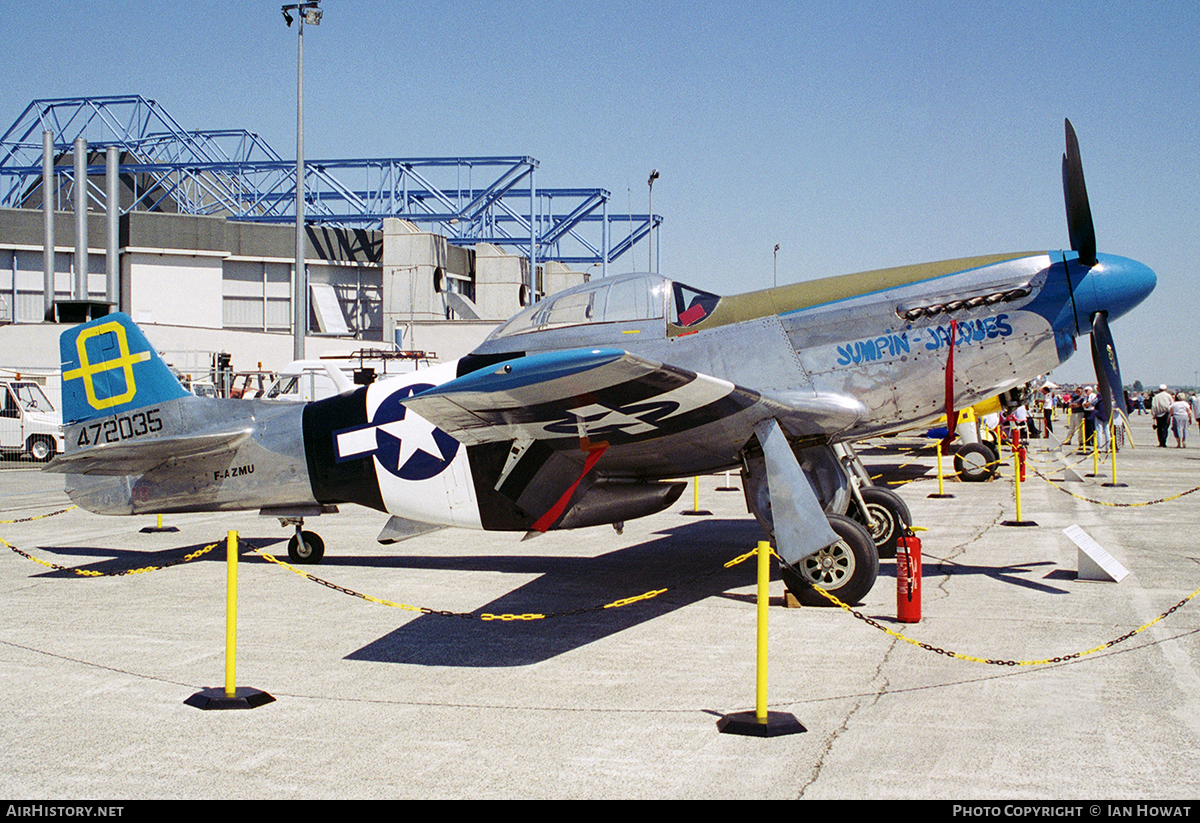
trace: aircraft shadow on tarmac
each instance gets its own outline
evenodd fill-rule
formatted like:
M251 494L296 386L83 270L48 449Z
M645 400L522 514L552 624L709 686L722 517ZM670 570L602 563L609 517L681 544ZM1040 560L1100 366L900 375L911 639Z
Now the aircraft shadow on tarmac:
M753 520L703 519L656 532L658 538L591 558L522 554L509 556L437 558L417 556L388 557L388 566L540 575L536 579L477 609L475 614L575 613L533 621L487 621L442 615L422 615L347 656L349 660L461 667L511 667L541 662L709 597L724 596L728 590L755 584L755 563L751 560L726 570L722 564L754 547L763 534ZM665 594L620 608L596 609L591 608L656 589L669 589Z

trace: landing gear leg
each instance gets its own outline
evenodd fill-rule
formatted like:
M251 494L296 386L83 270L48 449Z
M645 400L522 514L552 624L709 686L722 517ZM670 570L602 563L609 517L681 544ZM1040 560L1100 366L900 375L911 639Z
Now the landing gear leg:
M324 553L324 542L316 533L302 530L303 524L303 518L286 518L280 517L280 523L284 526L292 525L295 529L295 533L288 542L288 556L292 562L300 564L316 564L320 562Z
M848 444L836 444L833 448L839 455L840 461L846 471L853 499L846 513L866 528L876 547L880 558L895 558L898 538L911 525L912 519L908 507L900 497L889 489L873 485L869 475L853 448Z
M823 513L829 527L824 536L814 530L812 519L805 521L803 527L811 541L824 537L832 540L816 551L796 552L788 559L781 550L781 574L788 588L802 604L814 606L834 605L813 588L818 586L850 604L860 601L872 588L878 575L879 555L871 535L865 527L843 513L859 505L860 496L855 487L862 469L840 459L845 456L854 461L854 455L826 444L792 449L804 477L800 478L816 496L814 517ZM753 441L743 453L743 484L749 509L778 546L782 545L776 527L776 508L772 499L766 454L755 448L759 443ZM786 494L790 487L783 485L779 493ZM776 465L782 461L776 456Z

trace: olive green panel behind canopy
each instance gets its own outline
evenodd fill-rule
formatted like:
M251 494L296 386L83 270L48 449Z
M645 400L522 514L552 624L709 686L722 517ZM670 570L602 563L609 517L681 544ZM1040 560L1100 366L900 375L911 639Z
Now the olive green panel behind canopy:
M1044 252L1020 252L1015 253L963 258L835 276L721 298L710 315L695 325L685 328L671 323L668 330L669 336L673 336L799 310L1008 261L1036 255Z

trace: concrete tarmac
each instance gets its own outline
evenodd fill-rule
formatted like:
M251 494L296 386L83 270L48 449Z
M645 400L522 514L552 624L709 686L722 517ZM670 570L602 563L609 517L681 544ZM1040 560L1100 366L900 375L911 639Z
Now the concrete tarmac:
M725 476L701 478L701 506L713 515L690 517L691 488L669 512L626 524L623 535L603 526L521 541L521 535L444 530L389 547L374 542L387 517L355 506L308 523L327 543L325 562L303 569L341 588L320 585L248 551L256 545L285 560L287 530L255 513L167 515L177 532L142 534L155 517L111 518L74 511L28 520L69 506L60 477L10 462L0 479L0 538L59 571L0 546L0 796L12 799L278 798L684 798L1186 799L1200 797L1200 597L1110 648L1106 644L1153 621L1200 587L1200 493L1200 450L1152 447L1148 417L1134 417L1138 448L1118 455L1118 489L1101 486L1110 475L1064 483L1064 464L1034 440L1021 514L1038 525L1016 528L1011 464L992 483L946 483L953 499L932 499L934 454L915 440L873 441L861 450L865 463L904 498L924 533L923 621L896 623L895 563L883 561L877 585L856 609L894 635L836 608L785 608L777 574L771 584L769 709L793 714L808 731L769 739L718 733L720 716L755 708L754 561L722 568L762 538L739 492L720 492ZM267 691L276 701L248 711L202 711L184 701L225 682L226 580L223 545L185 563L188 553L222 541L230 528L240 532L237 685ZM1119 584L1077 579L1078 549L1061 531L1077 523L1130 572ZM895 635L963 656L1017 662L1086 655L1043 665L988 665L921 648ZM545 620L483 620L483 614L550 614ZM661 588L665 593L619 608L595 608ZM1069 453L1078 475L1092 472L1092 459Z

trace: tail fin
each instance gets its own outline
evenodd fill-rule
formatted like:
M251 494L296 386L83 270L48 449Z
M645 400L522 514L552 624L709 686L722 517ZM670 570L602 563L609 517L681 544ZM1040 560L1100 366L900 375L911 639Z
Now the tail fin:
M62 395L64 424L69 425L96 418L110 416L189 395L128 315L115 313L66 330L59 338L62 367Z

